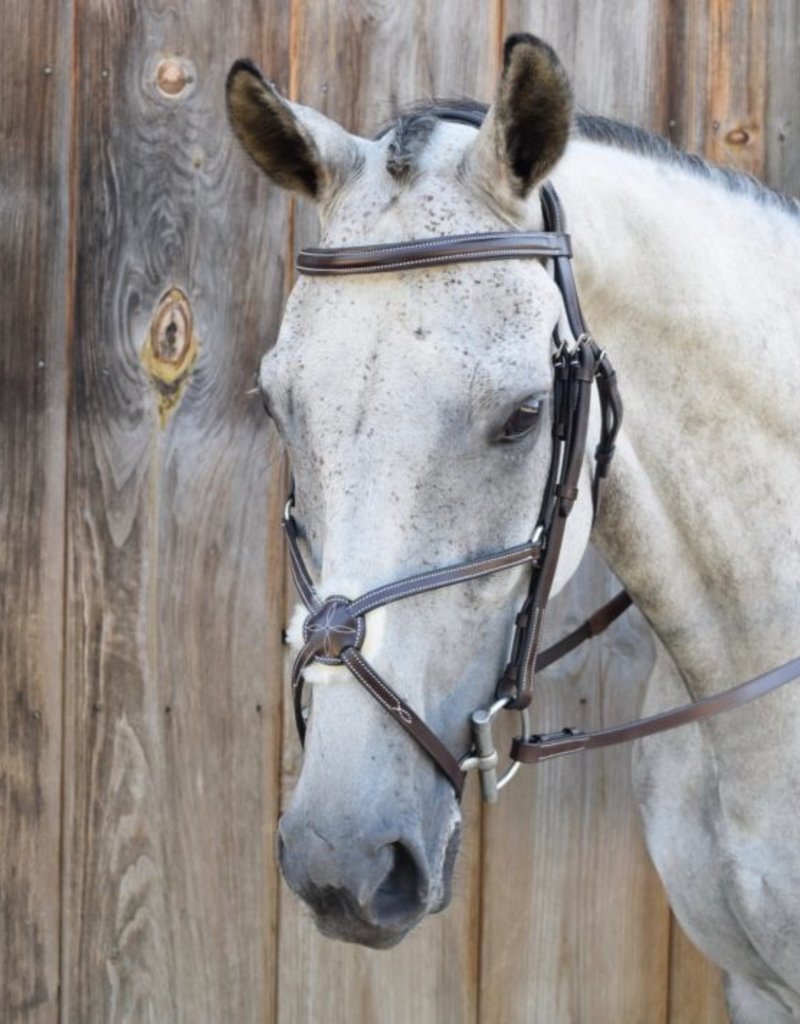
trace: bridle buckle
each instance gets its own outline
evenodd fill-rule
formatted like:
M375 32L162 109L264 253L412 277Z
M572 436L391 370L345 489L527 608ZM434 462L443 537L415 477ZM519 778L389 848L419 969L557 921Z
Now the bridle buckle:
M497 700L489 707L476 710L471 716L473 735L473 750L460 761L460 768L465 772L475 769L479 772L483 800L488 803L496 803L499 792L516 774L521 764L514 760L498 778L499 757L495 744L493 734L493 722L499 712L507 707L512 698L504 697ZM522 736L527 737L530 732L530 722L528 706L519 710L522 726Z

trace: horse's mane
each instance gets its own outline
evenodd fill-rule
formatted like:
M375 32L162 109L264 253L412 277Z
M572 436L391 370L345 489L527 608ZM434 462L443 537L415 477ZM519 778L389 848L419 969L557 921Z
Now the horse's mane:
M749 196L765 205L779 208L800 218L800 201L790 196L773 189L749 174L714 164L695 154L678 149L663 136L610 118L579 113L575 120L576 132L581 138L608 145L680 167L694 175L717 183L732 192Z
M579 112L574 119L574 133L580 138L610 146L682 168L694 176L704 178L734 193L748 196L765 206L779 209L800 219L800 200L771 188L749 174L714 164L695 154L677 149L669 140L655 133L611 118ZM473 100L447 100L413 104L381 129L377 136L385 134L391 129L395 130L391 159L395 164L404 162L404 146L418 146L419 135L427 135L431 119L437 117L479 124L488 109L487 105ZM408 151L408 162L412 161L414 154Z

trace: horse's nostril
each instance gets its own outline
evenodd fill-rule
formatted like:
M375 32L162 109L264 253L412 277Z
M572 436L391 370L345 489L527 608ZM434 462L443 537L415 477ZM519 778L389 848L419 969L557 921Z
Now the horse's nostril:
M425 879L413 855L403 843L397 841L387 847L391 855L391 864L387 873L375 892L371 905L372 917L376 923L386 924L407 919L419 911L420 904L424 901Z

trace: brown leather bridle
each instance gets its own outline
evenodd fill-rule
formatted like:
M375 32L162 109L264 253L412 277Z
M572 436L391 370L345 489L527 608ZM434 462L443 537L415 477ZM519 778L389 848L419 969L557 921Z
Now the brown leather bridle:
M358 681L420 745L450 781L459 799L468 770L479 769L484 799L491 803L521 763L533 763L560 755L620 743L663 731L742 705L800 676L800 659L711 697L651 717L588 733L570 727L546 735L530 734L527 710L532 698L535 671L552 663L611 624L633 601L623 590L572 633L544 652L538 651L543 621L568 518L578 495L577 485L586 446L592 387L597 387L601 413L600 441L596 449L592 493L595 517L599 506L601 486L611 462L623 412L614 371L607 355L590 336L581 310L571 266L571 249L558 196L549 182L540 188L544 227L542 232L496 232L429 238L394 244L335 248L307 248L298 253L297 268L302 274L322 276L403 271L458 262L532 258L550 261L562 299L571 338L562 335L560 324L554 331L552 444L550 466L537 523L530 540L511 548L419 574L373 589L355 600L341 596L319 597L300 551L298 527L292 513L293 497L288 500L283 521L295 586L309 613L303 629L304 644L293 665L292 684L296 725L302 742L306 728L303 701L304 672L313 661L345 666ZM460 761L360 653L366 630L366 614L389 603L524 565L532 568L528 594L516 618L509 662L497 685L493 704L472 713L474 747ZM504 709L521 712L524 733L513 740L510 756L513 764L500 779L497 774L498 759L491 728L495 714ZM476 116L447 110L438 116L478 124Z

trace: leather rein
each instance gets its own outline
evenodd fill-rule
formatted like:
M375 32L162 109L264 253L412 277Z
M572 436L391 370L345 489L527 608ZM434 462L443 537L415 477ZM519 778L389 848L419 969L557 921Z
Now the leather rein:
M550 466L537 524L530 539L514 547L422 573L374 589L353 600L339 595L320 597L301 553L291 495L282 518L295 587L309 613L303 628L304 644L293 665L292 678L295 721L302 742L307 728L303 700L304 672L314 662L343 666L416 741L450 781L459 799L469 770L478 769L484 799L491 803L522 763L534 763L565 754L617 744L672 729L742 705L800 676L800 658L716 695L653 716L594 731L566 728L552 734L531 734L528 714L536 670L546 667L610 625L633 603L623 590L565 638L543 652L539 651L542 626L568 517L578 496L577 482L585 453L592 388L597 388L601 413L601 432L595 455L592 495L595 516L621 422L622 408L614 370L608 357L589 334L581 310L571 265L571 249L558 196L549 182L540 189L544 226L541 232L495 232L421 239L402 243L354 247L304 249L297 256L297 271L316 276L394 272L459 262L532 258L550 261L555 282L561 294L571 339L562 335L560 324L554 330L552 446ZM459 760L361 654L369 612L399 600L521 566L531 567L528 594L516 618L510 659L496 687L494 703L472 713L473 748ZM492 721L501 710L517 710L522 717L522 733L512 741L510 767L498 777L499 760L492 734ZM448 112L443 116L475 125L475 119Z

